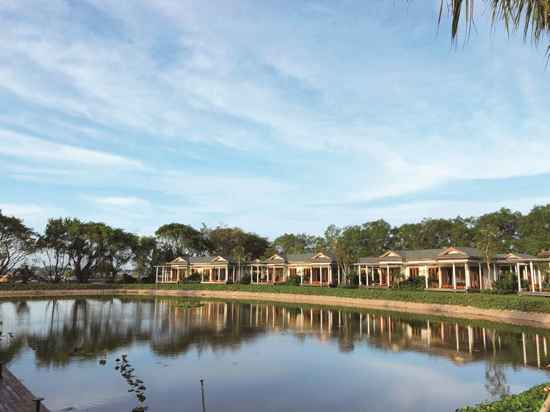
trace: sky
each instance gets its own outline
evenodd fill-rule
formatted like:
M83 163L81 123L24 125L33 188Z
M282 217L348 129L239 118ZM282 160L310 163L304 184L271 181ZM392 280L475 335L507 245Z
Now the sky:
M475 216L504 207L527 212L535 205L550 203L550 75L543 43L537 48L517 35L507 36L501 27L490 28L490 13L479 1L475 28L468 39L451 44L448 18L438 27L439 0L299 1L174 1L0 0L0 208L4 214L14 214L39 231L50 217L69 216L103 222L142 234L151 234L164 222L236 226L273 238L285 232L322 233L328 224L349 225L382 218L395 225L430 217Z

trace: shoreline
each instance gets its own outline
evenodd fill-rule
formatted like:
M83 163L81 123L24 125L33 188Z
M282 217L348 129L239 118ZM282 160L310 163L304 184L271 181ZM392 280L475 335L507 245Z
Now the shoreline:
M221 290L199 290L128 288L96 289L76 289L17 290L7 291L0 290L0 299L21 298L35 298L87 296L113 296L120 295L124 296L175 297L191 297L212 298L228 300L250 300L280 303L291 303L336 306L363 309L390 310L395 312L410 313L465 319L484 320L521 326L537 327L550 329L550 314L537 312L529 312L493 309L484 309L471 306L410 302L380 299L356 298L322 295L239 291Z

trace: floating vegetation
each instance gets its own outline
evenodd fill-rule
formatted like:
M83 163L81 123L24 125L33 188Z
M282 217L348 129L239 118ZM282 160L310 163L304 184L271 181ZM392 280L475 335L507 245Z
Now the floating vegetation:
M134 369L128 360L127 355L123 354L120 358L116 358L116 363L115 370L119 371L121 375L126 381L128 385L128 392L135 394L137 400L142 404L145 402L146 398L145 393L146 387L144 384L143 380L139 379L135 374L135 370ZM141 405L132 410L132 412L141 412L147 410L147 406Z

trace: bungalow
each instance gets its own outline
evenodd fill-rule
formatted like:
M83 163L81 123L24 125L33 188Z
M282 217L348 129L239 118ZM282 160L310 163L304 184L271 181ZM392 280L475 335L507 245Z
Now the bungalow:
M317 286L328 286L337 282L333 275L337 271L336 259L328 254L322 253L308 253L304 254L293 254L289 255L275 254L264 260L258 259L249 263L249 271L252 284L273 284L285 282L291 277L299 277L301 284Z
M229 283L239 281L240 279L237 265L228 258L221 256L204 256L200 257L178 257L163 265L156 267L156 283L180 283L186 278L194 274L199 274L202 283Z
M451 289L455 290L478 289L491 289L494 282L504 273L508 271L515 274L518 278L527 281L530 286L531 291L542 290L542 277L540 265L545 259L518 253L497 254L488 261L478 249L469 247L450 247L439 249L403 250L390 250L378 257L370 257L360 258L356 265L360 286L373 287L388 287L402 278L408 279L423 275L426 289Z

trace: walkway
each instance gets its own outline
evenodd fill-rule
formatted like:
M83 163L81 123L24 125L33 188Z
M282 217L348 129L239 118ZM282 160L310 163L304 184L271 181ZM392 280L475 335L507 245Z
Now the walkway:
M2 371L2 378L0 378L0 412L36 412L36 403L34 402L35 396L9 371L4 367ZM47 408L42 405L39 412L49 412Z

